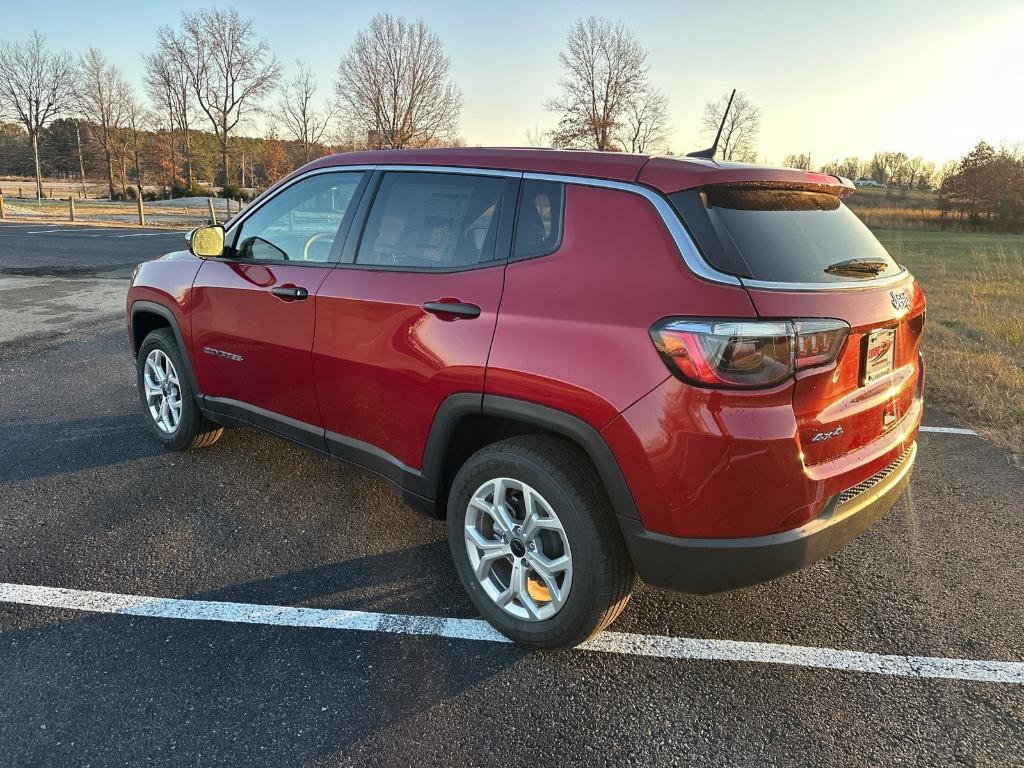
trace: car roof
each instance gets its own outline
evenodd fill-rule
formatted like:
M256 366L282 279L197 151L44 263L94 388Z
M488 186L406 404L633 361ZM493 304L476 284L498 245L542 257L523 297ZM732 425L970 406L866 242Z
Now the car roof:
M639 182L665 194L709 184L770 182L818 188L835 186L837 195L854 188L851 182L834 176L789 168L779 168L698 158L562 149L462 147L458 148L383 150L362 151L330 155L314 161L295 173L303 173L313 169L354 165L376 165L443 166L515 171L596 178L624 182Z

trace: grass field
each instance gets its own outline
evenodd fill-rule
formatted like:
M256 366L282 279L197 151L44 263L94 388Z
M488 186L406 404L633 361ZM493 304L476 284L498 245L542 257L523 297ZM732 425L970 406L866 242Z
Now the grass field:
M928 301L928 319L924 337L929 402L955 415L1014 453L1019 463L1024 456L1024 236L973 234L876 228L875 233L898 261L912 271L923 285Z

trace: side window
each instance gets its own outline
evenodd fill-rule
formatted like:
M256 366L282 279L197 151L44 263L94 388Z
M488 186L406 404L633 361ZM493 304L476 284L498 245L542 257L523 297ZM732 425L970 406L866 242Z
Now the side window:
M493 259L504 179L499 177L425 172L392 172L384 175L370 211L356 258L356 264L419 269L446 269L472 266Z
M322 263L328 261L336 237L364 173L360 172L337 172L317 175L296 183L279 193L242 222L237 236L235 248L238 257L247 259Z
M526 258L550 254L557 250L561 243L563 226L564 198L564 184L555 182L532 180L525 180L522 186L517 219L513 258Z

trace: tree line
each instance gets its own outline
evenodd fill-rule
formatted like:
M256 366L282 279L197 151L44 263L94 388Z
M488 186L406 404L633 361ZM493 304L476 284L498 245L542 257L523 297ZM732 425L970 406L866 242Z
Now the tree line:
M130 186L139 194L151 183L193 192L201 178L233 192L248 179L270 183L302 163L334 150L394 148L458 143L457 130L462 97L450 74L450 62L439 39L424 23L380 13L359 33L338 66L334 98L320 98L315 75L299 60L289 76L252 23L233 9L209 9L182 14L179 26L159 28L154 49L144 56L144 94L136 93L120 70L94 48L79 56L47 48L45 37L36 31L26 41L0 41L0 174L24 173L29 165L40 197L44 173L79 175L101 171L111 198L126 195ZM256 139L239 136L257 114L265 116L268 136ZM216 147L217 163L211 168L211 142Z
M865 160L855 157L826 162L815 169L808 154L788 155L783 162L783 166L818 171L855 180L866 179L897 190L935 193L934 206L940 211L940 224L951 222L976 228L1012 232L1024 231L1024 151L1019 147L1006 146L997 148L983 140L960 158L948 161L940 167L918 156L910 156L901 152L880 152Z
M841 160L833 160L822 164L817 168L820 172L845 177L852 180L869 180L878 184L906 190L930 191L936 189L944 174L948 172L949 167L937 168L935 163L920 156L911 156L902 152L887 152L875 152L870 158L848 157ZM810 154L792 154L786 156L782 162L783 166L813 171Z
M458 146L462 97L440 38L423 22L379 13L358 33L339 61L331 93L323 94L315 75L300 59L286 69L249 21L235 10L214 8L182 14L178 25L158 28L152 49L143 55L143 93L135 92L120 70L94 48L78 56L48 48L38 31L23 41L0 41L0 174L34 176L41 197L43 174L68 179L103 178L111 198L142 194L155 186L170 194L210 194L203 185L217 185L227 197L240 195L239 187L263 187L312 159L339 150ZM558 94L543 104L557 122L551 130L528 130L526 145L646 153L668 153L671 124L667 97L652 79L646 50L627 26L600 17L579 18L569 29L559 59ZM879 152L866 159L851 157L819 165L823 172L909 190L938 191L941 209L961 219L1011 223L1019 220L1021 153L980 144L963 158L940 167L922 157L898 152ZM739 92L723 122L728 95L705 102L699 129L708 142L722 129L716 157L729 161L756 162L762 111L749 95ZM812 169L809 154L787 155L784 166ZM262 115L267 136L256 138L240 134Z
M0 41L0 173L36 176L36 193L42 195L42 175L103 177L112 199L155 185L183 194L197 190L200 180L237 192L237 186L267 184L301 164L331 151L458 145L462 97L440 38L423 22L378 13L356 37L339 62L332 94L321 96L315 74L300 60L287 72L249 20L233 9L213 9L182 13L179 25L158 28L153 48L144 55L143 93L136 93L120 70L94 48L79 56L47 48L45 37L36 31L25 41ZM668 99L651 81L646 51L626 26L592 16L575 21L560 55L560 94L544 104L558 122L552 130L528 132L527 145L648 153L668 151ZM720 156L732 160L754 160L761 111L740 93L724 129ZM701 127L710 142L726 106L724 97L706 103ZM256 139L238 135L258 115L264 116L268 136Z

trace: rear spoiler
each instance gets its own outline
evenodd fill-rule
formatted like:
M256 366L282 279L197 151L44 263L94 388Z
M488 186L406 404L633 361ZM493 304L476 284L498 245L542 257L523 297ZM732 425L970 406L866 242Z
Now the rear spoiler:
M703 186L719 186L772 189L772 190L787 189L828 194L841 198L854 192L856 188L851 181L843 177L835 177L822 174L808 174L808 176L820 176L827 180L822 181L800 180L795 181L787 180L762 181L758 180L729 182L712 182Z
M778 168L704 160L692 158L652 157L640 170L637 181L667 194L687 189L719 184L740 185L754 185L769 188L790 188L821 192L842 197L852 193L856 188L850 180L843 177L791 168Z

